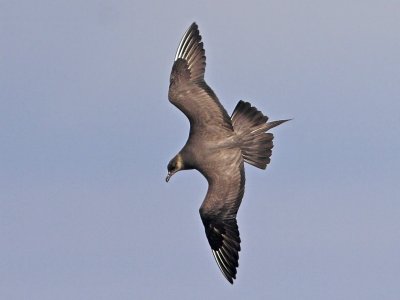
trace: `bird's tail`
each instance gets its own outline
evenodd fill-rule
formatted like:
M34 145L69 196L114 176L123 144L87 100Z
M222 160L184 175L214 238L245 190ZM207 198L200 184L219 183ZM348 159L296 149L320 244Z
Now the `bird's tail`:
M263 114L249 103L241 100L238 103L231 116L232 123L234 130L241 140L241 148L244 161L252 165L261 169L265 169L267 165L270 161L270 157L272 153L273 143L273 134L266 131L281 124L289 120L283 120L268 122L268 117L263 115Z

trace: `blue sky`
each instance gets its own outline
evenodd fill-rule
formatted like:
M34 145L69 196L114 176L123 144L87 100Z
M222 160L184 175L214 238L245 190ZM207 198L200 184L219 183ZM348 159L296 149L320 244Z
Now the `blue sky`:
M155 1L146 3L135 1L6 1L0 1L0 212L0 299L218 299L398 299L400 271L400 204L399 199L400 153L400 4L396 1L251 1L241 4L228 1ZM248 100L272 119L290 118L294 120L275 129L275 146L271 164L266 172L246 166L247 182L245 196L238 216L242 245L237 282L232 286L225 281L212 257L198 212L207 188L205 179L195 171L180 172L165 184L166 165L186 141L189 125L184 115L167 101L167 92L170 72L176 48L183 33L193 21L197 22L204 40L207 58L206 79L230 113L240 99Z

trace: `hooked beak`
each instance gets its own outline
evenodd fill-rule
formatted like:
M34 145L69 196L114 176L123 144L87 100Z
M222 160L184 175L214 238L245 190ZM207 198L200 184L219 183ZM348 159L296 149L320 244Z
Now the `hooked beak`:
M173 174L172 172L168 172L168 174L166 178L166 182L170 182L169 181Z

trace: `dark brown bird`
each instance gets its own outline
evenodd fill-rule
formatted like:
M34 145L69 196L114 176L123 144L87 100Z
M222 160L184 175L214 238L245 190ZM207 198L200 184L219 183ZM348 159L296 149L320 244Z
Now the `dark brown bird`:
M178 47L170 78L169 95L169 101L182 111L190 121L190 130L189 137L184 147L168 164L168 170L167 183L173 174L181 170L196 169L207 179L209 187L206 196L200 208L200 215L205 228L205 232L215 259L225 278L232 284L237 272L240 247L240 239L236 216L244 194L245 178L244 161L258 168L265 169L270 160L273 146L273 134L266 131L288 120L283 120L268 122L268 117L246 102L239 101L231 116L229 116L213 91L204 80L206 61L205 53L197 25L193 23L185 33Z

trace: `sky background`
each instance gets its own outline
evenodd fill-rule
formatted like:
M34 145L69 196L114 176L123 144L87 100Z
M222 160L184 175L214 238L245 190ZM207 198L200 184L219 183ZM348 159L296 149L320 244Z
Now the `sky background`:
M400 295L400 16L400 1L185 1L22 1L0 0L0 299L204 299L399 299ZM169 75L176 49L183 33L194 20L198 23L205 45L207 60L206 79L230 113L240 99L248 100L272 119L291 118L295 119L275 129L275 146L271 163L265 172L246 165L247 186L238 218L242 241L237 281L232 287L223 277L213 259L198 212L207 190L206 180L196 171L180 172L165 184L167 162L181 149L187 139L189 124L184 115L167 101Z

